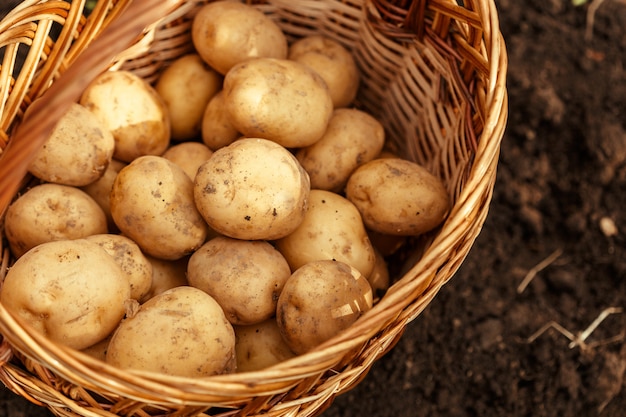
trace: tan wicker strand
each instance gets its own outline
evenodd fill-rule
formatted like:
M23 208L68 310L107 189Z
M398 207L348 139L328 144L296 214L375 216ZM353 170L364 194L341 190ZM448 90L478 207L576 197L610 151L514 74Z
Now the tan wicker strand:
M494 0L465 0L462 6L453 0L257 0L249 2L275 20L291 40L316 33L331 37L352 50L362 74L362 88L356 103L383 121L393 151L421 163L443 180L454 205L445 223L434 232L411 240L388 260L395 282L376 306L349 329L310 352L261 371L192 379L116 369L87 355L52 343L14 318L0 305L0 333L4 336L0 349L0 378L11 390L64 416L102 416L123 415L145 417L156 415L189 416L315 416L325 410L336 396L348 390L365 378L371 366L397 343L405 329L435 298L440 288L453 277L470 250L486 218L496 176L500 143L507 120L506 75L507 59ZM84 2L72 2L69 10L63 2L26 0L24 7L0 22L0 47L5 46L0 77L0 145L4 156L12 154L17 160L0 159L0 214L24 183L25 163L46 130L38 126L52 119L50 107L39 104L46 99L56 108L69 103L96 71L85 73L97 41L110 26L125 31L123 11L139 2L100 0L91 15L85 18L76 8L83 8ZM134 31L142 33L133 45L117 51L107 67L129 69L152 83L170 62L190 50L190 25L195 13L207 0L181 0L173 10L153 16ZM15 67L19 45L29 45L30 60L17 73ZM12 260L4 248L0 279ZM64 26L56 42L49 35L52 25ZM68 82L69 75L83 73L80 82ZM31 115L22 121L24 111L30 107ZM56 9L56 16L45 15Z

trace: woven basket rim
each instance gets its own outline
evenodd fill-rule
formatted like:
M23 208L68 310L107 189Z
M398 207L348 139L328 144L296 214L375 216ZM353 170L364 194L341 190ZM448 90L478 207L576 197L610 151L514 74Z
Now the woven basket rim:
M349 329L309 352L262 370L215 376L199 379L174 377L135 371L123 371L69 348L51 343L42 335L29 331L0 304L0 329L12 331L12 341L19 340L18 352L29 351L29 359L46 364L55 373L70 380L78 377L64 364L72 364L74 370L82 369L79 383L87 387L105 384L117 394L142 401L148 398L156 404L204 405L214 401L217 395L199 395L206 391L218 392L226 387L234 402L249 396L256 384L265 388L275 385L277 394L307 377L318 375L320 362L329 369L337 365L342 354L366 342L381 332L380 324L400 320L402 326L413 320L430 302L460 266L482 226L487 213L497 167L500 141L506 126L508 105L506 89L507 60L505 43L499 30L498 14L493 0L483 1L465 1L478 10L479 23L474 20L475 14L467 15L469 27L480 26L484 53L490 58L486 67L489 83L486 88L487 94L482 98L486 112L480 139L477 143L472 168L450 214L419 261L412 266L390 289L375 307L365 314ZM466 234L468 225L474 220L475 235L466 245L462 254L452 244ZM118 56L122 62L143 53L151 41L148 37L148 41L132 49L126 49ZM432 2L434 8L457 16L459 10L446 2L438 0ZM419 294L426 294L425 298L408 309ZM446 278L437 278L441 268L447 268ZM80 65L81 56L77 56L75 69ZM5 270L9 261L4 251ZM103 67L101 63L94 68L94 73ZM0 366L11 366L6 359ZM174 0L170 0L168 7L173 8ZM148 385L155 391L145 392ZM418 34L428 30L414 29ZM71 74L71 65L64 74ZM62 84L53 83L51 89ZM475 191L490 190L484 194ZM161 398L154 398L156 391ZM61 97L59 86L57 98ZM136 2L145 5L151 2ZM424 5L429 2L416 2Z

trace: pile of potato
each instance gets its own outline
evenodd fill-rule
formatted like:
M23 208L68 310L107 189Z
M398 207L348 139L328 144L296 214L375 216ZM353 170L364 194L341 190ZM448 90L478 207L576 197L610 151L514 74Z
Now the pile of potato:
M193 21L192 38L196 53L181 57L166 68L154 86L126 71L108 71L96 78L60 121L30 166L30 173L42 181L20 194L7 210L3 228L16 261L5 277L0 300L5 307L56 342L87 352L117 367L193 377L259 369L306 352L345 329L371 307L390 282L384 256L393 250L379 242L401 240L436 228L449 212L449 198L441 181L416 164L385 152L385 129L372 115L351 106L359 88L359 74L351 53L337 42L317 35L289 43L280 28L260 11L242 3L218 1L202 7Z

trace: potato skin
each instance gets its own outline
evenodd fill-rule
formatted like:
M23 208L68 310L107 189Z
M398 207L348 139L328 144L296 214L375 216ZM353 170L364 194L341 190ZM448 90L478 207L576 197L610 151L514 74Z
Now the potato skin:
M36 186L28 190L12 203L7 210L4 226L6 236L13 254L17 258L21 256L27 251L41 243L58 240L75 239L108 232L106 216L102 209L89 195L77 188L59 184L45 183Z
M269 139L287 148L296 148L311 145L320 139L325 132L333 111L332 98L324 81L315 71L303 64L285 59L259 58L237 64L226 74L223 85L225 109L233 126L245 136Z
M44 181L79 187L89 184L99 179L105 172L113 156L115 143L112 133L103 125L97 117L84 107L76 103L72 103L68 110L57 123L52 132L42 147L35 153L34 158L29 167L30 173Z
M191 142L183 142L169 147L162 156L181 167L189 177L193 181L200 165L210 158L213 152L212 150L202 143L189 141Z
M120 230L138 244L142 251L157 258L174 260L190 254L203 244L208 233L208 228L195 206L193 196L193 183L181 167L160 156L144 156L136 159L119 172L114 182L110 199L112 217Z
M365 276L369 276L375 265L375 252L367 234L359 212L355 206L343 196L329 191L313 189L309 194L309 208L300 226L290 234L275 241L275 246L284 256L293 271L312 261L321 260L337 260L353 266Z
M162 99L153 87L140 77L131 72L119 70L105 72L96 77L83 93L79 102L97 116L112 133L115 140L114 158L124 162L129 162L143 155L161 155L169 146L171 135L171 130L167 107Z
M201 290L187 286L181 286L166 291L152 298L143 304L135 315L124 319L112 336L106 355L106 362L119 368L158 372L163 374L187 377L202 377L236 371L235 337L232 325L227 321L221 308L213 298Z
M329 88L334 108L348 107L354 100L358 92L360 77L356 63L350 51L337 41L321 35L312 35L299 39L290 45L288 59L305 64L317 72L324 80Z
M89 195L101 208L105 214L107 221L109 232L117 231L117 226L113 220L110 211L110 195L115 178L121 169L127 165L127 163L112 159L102 176L97 180L87 185L80 188L83 191Z
M361 315L372 307L372 292L367 281L357 270L342 262L327 260L321 260L308 263L297 269L286 282L278 301L276 318L279 329L288 346L297 354L303 354L334 336L354 323Z
M232 124L224 107L224 95L222 90L213 97L206 106L202 121L202 142L214 151L230 144L242 136Z
M189 284L208 293L220 304L230 322L237 325L246 325L258 323L275 315L276 303L285 282L291 274L290 267L282 255L267 241L247 241L225 237L216 237L207 242L190 257L187 272Z
M290 152L281 146L269 140L256 138L244 138L214 152L210 159L200 166L194 182L194 199L199 211L210 227L222 235L243 240L272 240L288 235L300 224L307 210L307 204L310 187L308 175Z
M198 11L193 21L191 34L193 43L197 52L209 65L222 74L226 74L237 63L250 59L260 57L286 58L288 51L287 39L280 28L268 17L260 11L248 5L238 2L216 1L204 6Z
M297 151L296 156L305 170L309 173L312 188L332 191L337 193L342 192L351 173L359 166L375 158L382 150L385 140L385 133L382 124L371 115L358 109L341 108L334 111L327 128L322 138L310 146L302 148Z
M273 317L260 323L249 325L234 325L236 340L237 372L257 371L291 358L295 356L284 340L281 334L276 321Z
M96 244L83 239L63 240L44 243L30 250L17 260L6 275L0 296L0 302L8 309L54 341L79 350L89 347L107 337L117 327L125 312L124 302L130 297L130 286L127 277L115 260Z
M177 59L163 71L154 87L165 103L168 111L171 128L171 138L176 141L190 140L199 137L201 133L202 118L206 107L210 99L221 89L222 77L205 63L198 54L188 54Z
M389 235L414 236L430 231L442 223L450 209L450 199L442 181L417 163L399 158L384 158L374 160L362 165L351 175L346 187L346 196L359 210L367 227L373 231Z
M89 241L97 244L105 250L120 266L127 276L131 290L130 298L139 300L147 294L151 287L152 283L152 265L145 256L137 244L129 238L125 236L116 234L99 234L86 237L85 239Z

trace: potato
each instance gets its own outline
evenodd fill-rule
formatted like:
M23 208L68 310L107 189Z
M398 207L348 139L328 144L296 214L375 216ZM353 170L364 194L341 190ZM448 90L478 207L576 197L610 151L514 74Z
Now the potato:
M307 210L307 200L310 188L308 176L296 159L288 150L269 140L254 138L244 138L236 141L230 145L215 151L211 158L200 167L195 179L194 196L198 209L206 221L215 231L226 236L244 240L273 240L287 235L297 228L303 219Z
M97 244L105 250L109 255L113 257L121 268L126 273L131 290L130 295L132 299L139 300L147 294L152 285L152 265L146 258L137 244L126 236L111 234L99 234L87 237L86 240Z
M334 107L339 108L348 106L353 102L358 91L360 79L359 72L352 53L339 42L321 35L311 35L295 41L289 48L288 59L305 64L317 72L324 80L329 88Z
M275 242L276 247L284 256L293 271L312 261L321 260L335 260L344 262L356 268L364 277L368 277L375 265L375 254L358 211L352 203L340 195L329 191L312 189L309 195L309 208L304 219L298 228L286 237L279 239Z
M139 301L143 303L157 295L162 293L172 288L188 285L188 281L186 276L187 266L189 258L188 256L175 260L165 260L146 255L147 260L149 261L152 267L152 277L151 286L148 292Z
M193 181L200 165L210 158L213 152L213 151L203 144L198 142L183 142L170 147L165 152L162 156L181 167L189 177Z
M160 156L144 156L136 159L120 171L114 182L110 198L112 217L122 233L137 243L144 253L158 258L174 260L190 254L203 244L208 234L208 228L194 204L193 183L181 167Z
M334 111L326 131L320 140L310 146L299 149L295 155L310 177L311 188L342 192L345 185L351 173L359 166L375 158L382 149L385 141L384 129L381 123L366 112L355 109L341 108Z
M112 133L88 109L74 102L58 122L44 144L34 155L29 167L29 172L38 178L48 182L74 186L84 186L97 180L103 175L113 156L115 143Z
M162 72L157 81L155 88L165 103L168 110L171 129L171 138L178 141L189 140L199 137L201 133L202 118L206 107L210 99L221 89L222 77L213 69L209 67L199 55L192 53L178 58Z
M291 274L290 267L282 255L267 241L247 241L225 237L216 237L206 243L190 256L187 273L189 284L208 293L220 304L230 322L237 325L246 325L258 323L274 316L276 309L276 302L285 282Z
M325 132L333 111L332 101L329 90L324 81L317 73L305 65L293 61L269 58L256 58L236 65L226 74L223 85L225 109L233 126L245 136L269 139L287 148L295 148L308 146L319 140Z
M114 158L124 162L130 162L139 156L148 155L161 155L169 146L171 134L168 110L163 100L152 86L138 76L128 71L117 70L105 72L96 77L84 91L80 99L81 104L95 114L112 133L115 140Z
M231 372L236 370L235 339L233 327L226 319L221 308L213 298L201 290L186 286L171 289L149 300L140 307L139 311L123 320L112 336L106 355L106 362L123 369L131 369L185 377L201 377Z
M109 231L112 232L117 230L117 226L113 220L110 211L110 195L115 178L121 169L127 165L127 163L112 159L103 175L97 180L81 188L81 190L88 194L98 204L105 214Z
M229 119L228 113L224 110L224 96L223 91L219 91L208 103L204 112L202 122L202 139L204 144L214 151L222 147L227 146L242 136L232 124Z
M286 58L288 51L287 39L278 25L260 11L248 5L239 2L217 1L203 6L194 17L191 33L193 45L198 53L207 63L221 74L225 74L237 63L253 58L261 57Z
M367 279L374 294L375 301L378 301L390 286L390 276L386 260L380 251L375 250L376 260L374 268Z
M359 209L366 227L377 232L390 235L413 236L428 232L442 223L450 209L450 200L443 182L423 167L414 162L396 158L386 158L373 160L357 168L350 178L346 186L346 197Z
M98 204L86 193L77 188L59 184L45 183L30 188L8 207L4 224L5 235L8 241L13 255L17 258L32 248L42 243L59 240L83 238L95 234L108 233L106 215Z
M294 357L295 355L288 346L280 333L276 320L273 317L257 324L244 326L234 326L236 340L235 349L236 347L237 368L237 372L257 371L268 367Z
M106 338L116 327L125 314L124 302L130 297L130 288L127 277L115 260L96 244L84 239L54 241L41 244L27 252L15 262L6 275L0 296L0 301L8 310L52 340L78 350L84 349Z
M290 349L297 354L303 354L349 327L365 312L372 308L373 296L367 280L357 270L342 262L329 260L311 261L297 269L286 282L278 301L276 319L280 332Z
M97 343L93 345L81 350L81 352L90 356L94 358L104 362L106 359L106 350L108 349L108 345L110 340L111 334L104 339Z

